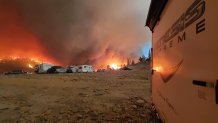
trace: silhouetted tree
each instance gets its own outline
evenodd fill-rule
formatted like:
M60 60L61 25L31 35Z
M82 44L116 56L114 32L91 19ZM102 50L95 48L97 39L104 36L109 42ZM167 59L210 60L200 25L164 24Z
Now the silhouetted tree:
M151 50L149 50L148 57L150 60L151 56Z
M134 65L135 63L135 61L133 59L131 64Z
M107 65L107 70L110 70L111 69L109 65Z
M142 62L142 57L140 55L139 62Z
M140 55L139 62L145 62L146 60L146 58L143 54L141 57Z
M149 50L148 57L146 60L146 61L150 61L151 59L151 50Z
M131 63L129 58L127 58L127 66L131 64L129 63Z

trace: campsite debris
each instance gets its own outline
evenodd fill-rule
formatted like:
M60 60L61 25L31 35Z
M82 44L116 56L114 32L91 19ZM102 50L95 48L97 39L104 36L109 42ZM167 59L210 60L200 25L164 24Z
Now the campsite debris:
M100 96L105 94L104 90L96 89L93 90L93 91L95 94L95 96Z
M77 119L79 119L83 118L83 115L79 114L77 115Z
M0 107L0 111L3 110L5 110L9 109L9 106L4 104L1 104Z
M9 72L3 73L6 75L19 74L27 74L29 73L23 70L14 70Z
M94 95L96 96L100 96L106 94L103 92L98 92Z
M136 105L132 105L132 106L135 110L137 107Z
M88 97L88 94L83 93L79 93L78 95L84 97Z
M15 107L14 110L20 110L20 107Z
M145 102L146 101L140 99L136 101L136 104L139 105L143 105Z
M122 70L133 70L127 67L123 67Z
M6 107L4 108L0 108L0 110L5 110L10 109Z
M11 91L7 96L3 94L7 89L0 88L0 100L1 104L13 104L6 106L10 109L1 111L4 118L9 120L13 116L12 122L34 122L38 123L53 122L77 122L81 123L92 122L100 123L115 122L143 122L154 123L150 116L150 103L146 101L147 95L144 90L139 90L143 85L143 88L147 86L147 81L143 79L144 73L132 71L123 71L108 71L100 73L86 74L81 73L73 74L44 75L36 75L30 76L30 79L25 79L25 86L22 86L23 83L18 83L14 82L15 76L10 77L4 75L4 79L15 85L18 85L15 90L13 85ZM17 79L23 80L23 76L16 76ZM2 84L2 86L8 87L8 84ZM4 119L0 119L0 122L4 122ZM65 83L61 82L66 79Z

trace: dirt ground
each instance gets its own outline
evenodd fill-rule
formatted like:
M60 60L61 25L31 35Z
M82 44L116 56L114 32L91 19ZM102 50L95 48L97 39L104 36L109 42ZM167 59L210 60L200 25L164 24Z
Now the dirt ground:
M82 73L60 74L50 74L52 75L45 74L39 75L35 74L31 75L0 75L0 123L28 123L41 123L45 122L52 123L69 123L73 122L84 123L95 123L97 122L102 123L113 122L111 123L124 122L151 123L156 123L155 118L151 115L150 106L150 83L148 79L148 71L142 70L131 70L127 71L116 71L92 73Z

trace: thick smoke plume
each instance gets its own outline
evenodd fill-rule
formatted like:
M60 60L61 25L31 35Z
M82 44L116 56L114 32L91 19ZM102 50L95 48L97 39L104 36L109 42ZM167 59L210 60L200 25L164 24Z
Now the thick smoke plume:
M4 57L8 55L16 55L29 57L34 56L39 58L53 61L62 65L79 64L86 64L105 65L112 61L122 63L126 61L126 58L136 58L140 55L142 49L150 39L150 32L144 26L150 2L150 0L0 0L0 57Z

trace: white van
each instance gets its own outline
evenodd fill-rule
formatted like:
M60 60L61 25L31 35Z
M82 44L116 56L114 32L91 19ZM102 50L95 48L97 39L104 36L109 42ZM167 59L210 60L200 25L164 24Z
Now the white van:
M92 66L90 65L79 65L78 68L78 72L82 73L87 72L85 73L90 72L94 72L94 70Z
M44 63L40 64L35 67L35 72L40 74L43 73L47 73L47 70L54 66L55 65Z
M157 112L164 123L218 123L218 48L218 0L151 0L150 8L146 24L153 33L152 36L152 63L153 71L151 82L152 80L152 101Z

